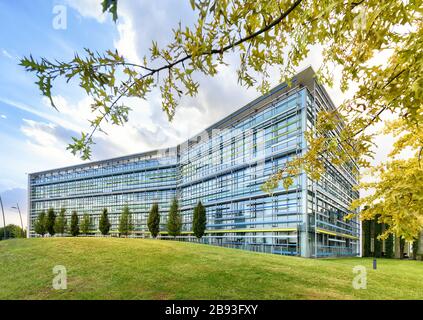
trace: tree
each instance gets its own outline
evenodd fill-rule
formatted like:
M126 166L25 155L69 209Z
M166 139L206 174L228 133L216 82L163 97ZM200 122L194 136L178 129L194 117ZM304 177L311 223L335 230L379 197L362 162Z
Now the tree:
M385 231L382 236L385 240L388 234L393 234L398 237L402 237L411 242L418 237L419 232L422 228L423 209L423 163L421 170L419 160L416 158L405 160L393 160L386 164L373 169L373 176L378 177L378 181L372 182L362 183L363 189L369 190L373 190L372 194L355 201L355 207L362 205L369 205L361 214L363 219L368 219L380 212L380 221L390 226ZM409 141L414 138L408 137ZM409 135L404 133L406 137Z
M89 214L85 213L81 221L80 228L81 233L87 235L89 233L91 222Z
M167 229L169 236L171 236L175 237L179 235L181 231L182 224L182 220L180 214L179 215L178 201L176 197L175 197L172 202L169 212L167 224Z
M107 210L108 209L104 208L102 214L100 218L99 225L99 229L102 235L107 235L109 232L111 225L111 224L109 221Z
M67 220L65 215L66 209L62 208L60 212L55 221L54 229L57 234L61 234L61 235L65 234L67 227Z
M379 258L381 257L382 253L382 241L380 237L382 233L382 224L378 221L377 217L374 221L374 257Z
M200 200L197 205L194 209L193 216L193 223L192 221L193 231L194 235L199 239L204 235L206 228L206 224L207 220L206 215L206 210L204 206L202 204Z
M25 238L25 230L24 230L19 226L12 224L8 224L10 225L6 225L5 230L6 228L6 236L4 239L4 227L1 227L0 230L0 240L2 240L14 238Z
M417 260L417 255L419 248L419 239L417 239L413 241L412 245L412 249L413 253L412 258L413 260Z
M160 231L160 217L159 208L157 203L154 203L151 208L150 211L148 218L147 225L152 237L156 238Z
M71 235L75 237L76 236L78 236L80 232L79 225L79 219L76 211L73 211L71 216L70 231Z
M126 236L132 231L133 231L133 227L132 216L128 206L124 206L121 216L120 215L119 225L118 230L119 228L119 233Z
M393 258L394 254L394 239L393 234L389 234L385 241L385 257L388 258Z
M345 92L353 83L357 88L353 96L342 103L336 110L320 111L317 118L317 128L306 135L308 151L288 162L263 185L263 191L271 192L281 180L287 189L293 182L292 176L304 170L316 181L325 172L327 162L339 166L350 166L353 158L362 168L369 168L374 136L371 132L388 112L397 120L387 126L387 132L396 134L396 147L392 155L392 159L406 149L414 153L409 160L392 160L373 169L386 176L401 177L401 166L409 171L404 182L400 179L393 180L393 193L385 187L385 180L375 182L377 197L366 197L352 206L369 205L369 209L363 212L363 220L381 214L380 220L390 225L383 236L392 233L411 241L417 237L415 221L422 228L422 167L420 163L423 147L423 111L423 81L421 44L423 40L420 1L387 0L382 2L374 0L285 0L249 0L239 1L189 0L198 17L193 27L180 24L174 29L172 42L160 48L153 40L149 57L145 56L140 64L129 61L116 51L109 50L104 53L98 53L86 48L84 55L76 54L73 59L64 62L42 58L37 60L30 56L22 59L21 64L26 70L35 74L40 92L50 100L52 107L56 108L53 97L53 84L58 78L79 79L79 84L93 100L91 129L72 141L68 148L74 154L78 154L84 159L90 158L94 132L104 130L104 124L124 125L128 120L129 107L121 101L128 97L148 98L148 93L156 87L161 92L163 109L171 121L175 113L179 100L183 95L196 96L200 85L193 78L200 74L212 77L219 73L219 66L225 65L229 53L238 57L237 77L240 84L247 87L255 87L262 92L269 91L271 71L276 69L281 76L280 81L290 81L295 69L307 56L312 47L321 47L322 65L317 73L320 84L332 86L334 81L333 71L337 66L341 71L340 88ZM116 22L118 9L116 0L103 1L103 12L110 12ZM402 202L410 201L410 206L398 205L399 210L389 210L395 205L388 195L396 192ZM380 63L374 57L387 56L386 63ZM417 177L414 185L410 185L413 175ZM410 186L415 187L411 194L407 193ZM333 130L338 130L339 136L332 135Z
M400 240L399 245L400 259L403 259L404 257L404 251L406 242L405 238L401 237Z
M365 220L362 222L363 232L364 248L363 252L363 256L366 257L370 257L371 255L371 227L372 221L370 220Z
M55 232L54 227L55 223L56 215L53 208L49 208L47 212L46 225L46 229L50 236L54 236Z
M43 237L47 232L46 225L46 215L44 209L38 216L38 217L34 224L34 230L35 232Z

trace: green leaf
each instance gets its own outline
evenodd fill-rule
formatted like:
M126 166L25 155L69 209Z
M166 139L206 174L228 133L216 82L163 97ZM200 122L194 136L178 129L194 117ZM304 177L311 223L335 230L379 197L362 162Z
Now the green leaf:
M116 22L118 18L117 11L117 1L119 0L103 0L102 5L102 11L103 13L107 11L109 11L112 15L114 23L115 22Z

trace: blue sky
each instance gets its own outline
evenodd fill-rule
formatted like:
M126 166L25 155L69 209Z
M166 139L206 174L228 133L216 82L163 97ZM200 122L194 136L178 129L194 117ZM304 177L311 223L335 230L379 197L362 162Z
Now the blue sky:
M67 4L56 1L37 0L33 1L15 1L1 0L0 5L0 121L0 189L8 216L7 222L16 222L16 214L9 210L12 202L21 201L21 206L26 212L26 173L45 169L51 166L60 166L69 164L77 159L53 157L54 160L46 160L48 154L43 153L42 130L55 127L64 139L69 138L73 131L69 126L60 126L57 121L53 121L54 117L66 119L46 105L36 88L33 76L27 73L18 65L20 57L31 54L35 57L41 57L68 59L72 57L73 53L87 47L103 50L113 47L113 40L117 34L116 26L108 18L102 24L92 18L83 18L79 11L66 5L68 29L64 30L57 30L52 27L54 5ZM82 92L74 86L67 86L58 84L57 91L64 96L70 104L75 103L84 97ZM66 145L61 139L54 141L43 135L47 142L59 143L58 150Z
M152 40L157 40L160 46L168 41L173 27L180 21L184 24L191 24L194 17L188 0L162 0L158 1L138 0L119 0L119 19L117 24L113 23L110 16L101 14L101 0L40 0L22 1L0 0L0 194L3 198L7 214L7 223L18 223L18 215L10 208L17 200L26 214L26 197L27 173L80 163L80 159L71 155L66 148L72 137L88 129L90 100L76 84L56 83L53 93L60 112L54 111L40 94L34 82L35 78L18 65L19 58L32 54L35 58L44 57L52 59L70 60L75 52L82 52L84 46L96 50L116 49L130 60L135 62L147 53ZM125 127L107 128L109 135L99 134L95 136L96 144L93 150L93 160L102 159L174 145L196 134L213 123L247 103L259 95L255 90L239 87L236 76L236 60L230 55L227 60L231 65L221 68L219 74L213 78L198 77L200 91L196 98L182 98L173 122L169 123L161 108L160 96L154 91L145 102L133 99L126 101L133 109L130 115L130 120ZM52 25L57 14L53 13L56 5L66 9L66 30L56 29ZM312 65L316 70L321 62L320 48L313 48L309 56L297 69ZM328 90L337 105L344 97L336 87ZM271 84L276 85L279 77L275 76ZM383 152L378 157L384 157Z

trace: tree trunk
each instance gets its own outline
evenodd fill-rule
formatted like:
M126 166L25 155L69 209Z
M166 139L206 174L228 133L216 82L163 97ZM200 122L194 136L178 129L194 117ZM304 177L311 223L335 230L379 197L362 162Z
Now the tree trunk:
M400 241L400 259L403 259L404 255L405 241L406 240L401 238Z
M400 259L401 255L400 257L400 240L396 235L395 238L395 247L394 249L395 253L395 257L396 259Z

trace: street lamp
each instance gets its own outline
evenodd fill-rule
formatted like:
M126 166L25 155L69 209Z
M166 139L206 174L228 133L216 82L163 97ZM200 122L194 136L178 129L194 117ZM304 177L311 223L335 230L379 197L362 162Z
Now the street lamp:
M12 206L11 208L13 209L17 209L19 213L21 224L22 232L23 234L24 230L22 218L21 212L19 206L18 202L17 204L16 202L16 206Z
M6 240L6 230L5 217L3 205L2 200L0 195L0 203L2 211L4 226L4 240Z

